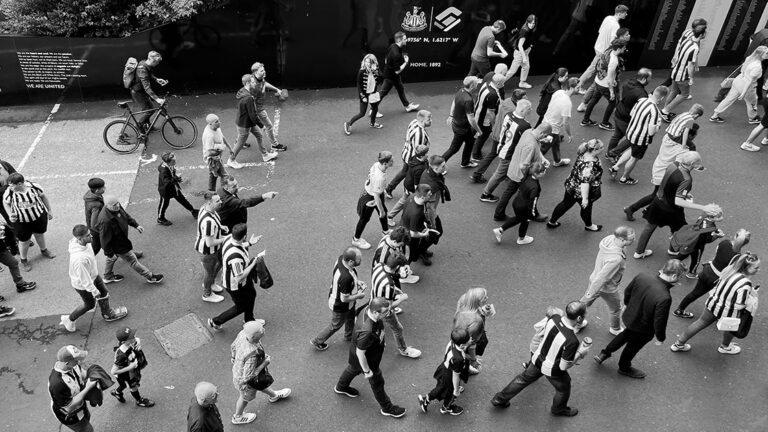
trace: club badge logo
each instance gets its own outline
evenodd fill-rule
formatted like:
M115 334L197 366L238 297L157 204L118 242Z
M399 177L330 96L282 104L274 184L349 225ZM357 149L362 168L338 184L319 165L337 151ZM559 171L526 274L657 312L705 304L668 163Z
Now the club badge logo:
M420 11L421 7L414 6L412 11L406 12L405 16L401 25L401 28L406 31L413 32L417 32L426 29L427 25L427 21L425 13L422 11Z

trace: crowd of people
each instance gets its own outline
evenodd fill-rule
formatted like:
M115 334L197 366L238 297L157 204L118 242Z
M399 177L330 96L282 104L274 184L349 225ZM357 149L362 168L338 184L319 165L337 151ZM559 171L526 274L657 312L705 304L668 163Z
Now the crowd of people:
M361 373L368 381L382 415L400 419L407 412L387 395L381 364L385 347L385 323L395 337L398 355L416 360L423 352L405 342L412 330L398 318L410 299L404 285L420 283L412 265L426 272L444 232L440 214L452 199L446 165L461 150L459 169L473 169L469 181L484 185L478 200L495 204L492 218L501 223L491 234L501 244L506 231L517 226L517 245L531 245L530 222L544 223L550 231L559 228L568 210L577 205L586 232L601 232L605 226L593 221L593 208L602 195L604 169L622 187L640 183L630 173L662 134L652 171L653 192L622 210L628 222L642 208L645 225L638 235L631 226L619 226L601 240L587 288L579 300L565 301L564 308L542 305L545 314L535 325L524 370L490 398L491 405L503 408L526 387L544 375L556 390L550 412L556 416L576 416L579 410L569 405L571 379L568 370L590 354L591 338L577 336L588 324L588 310L599 297L608 305L611 342L592 357L601 366L619 349L618 374L641 380L647 373L632 365L633 358L649 341L665 342L668 315L692 320L691 303L708 294L702 313L669 347L673 353L690 351L689 339L715 322L724 332L717 352L731 356L742 350L732 339L747 335L746 317L757 309L757 284L752 281L760 266L760 257L743 250L752 235L742 228L729 238L715 226L724 213L718 204L701 204L692 200L693 174L704 169L702 152L694 145L704 107L697 103L678 115L673 110L690 96L700 43L706 35L707 22L698 18L678 42L667 84L647 90L654 72L641 67L632 79L622 80L629 29L620 26L630 9L620 4L601 24L592 63L580 78L570 76L567 68L558 68L541 88L534 126L527 76L537 17L531 14L516 34L511 68L503 62L509 55L494 37L507 28L502 20L482 29L472 54L470 72L454 95L446 123L454 137L444 154L432 154L428 129L433 126L432 113L408 101L400 75L409 64L404 33L396 32L381 73L375 55L364 56L357 78L359 112L342 125L348 136L353 124L368 113L371 128L381 129L379 103L394 86L406 111L416 113L405 128L405 139L399 161L391 151L378 151L356 203L357 223L349 244L333 265L327 302L331 322L309 341L318 352L328 350L327 341L343 327L349 351L347 363L332 391L354 399L361 394L351 383ZM233 384L239 393L231 424L251 424L257 415L244 410L260 390L272 404L291 395L291 388L274 390L269 357L261 343L266 323L253 315L257 286L271 283L263 254L249 251L262 237L248 232L248 208L277 197L276 191L241 199L236 178L226 170L245 167L235 159L252 134L266 163L285 150L264 107L266 91L283 92L266 81L263 63L255 63L236 96L238 137L233 147L223 135L219 116L209 113L202 136L204 161L210 170L201 208L194 208L182 194L173 152L163 153L158 169L158 225L172 225L165 215L171 198L176 200L198 221L195 245L204 272L200 300L220 304L225 290L234 305L206 321L213 333L240 314L245 322L231 345ZM112 307L106 285L125 279L113 269L119 257L150 284L162 283L163 275L147 269L129 238L130 227L141 233L145 230L107 190L103 178L91 178L84 196L85 222L74 226L69 244L69 277L83 303L59 322L68 332L76 332L76 320L98 305L104 321L118 321L129 314L125 306ZM110 394L122 404L126 388L140 408L156 404L139 393L142 371L148 364L135 328L117 328L114 363L108 372L98 366L81 367L88 353L70 344L60 349L48 382L55 416L65 427L77 432L93 431L86 399L117 384ZM414 395L425 414L432 402L440 402L440 414L459 415L465 411L457 402L471 376L484 371L483 356L489 343L485 324L496 313L486 288L471 287L458 299L452 327L445 329L446 347L433 375L437 383L430 392ZM0 161L2 201L0 228L0 260L9 270L19 294L37 286L21 276L32 269L27 256L36 242L42 256L55 259L44 238L53 211L41 185L27 180L7 162ZM768 125L756 113L756 86L768 49L760 47L746 59L726 96L708 120L722 123L721 115L737 98L746 100L750 124L760 123L741 148L755 152L754 140ZM217 404L218 388L202 381L195 387L188 414L189 431L223 431ZM670 258L657 272L639 272L621 289L629 247L637 242L633 257L639 261L655 253L646 247L656 228L668 226L672 235L667 252ZM572 143L572 96L585 96L577 110L585 113L580 125L613 132L608 145L596 137L578 144L575 161L561 156L561 146ZM559 192L543 190L539 180L551 170L566 169L563 197L549 215L539 210L540 196ZM138 65L139 81L130 91L140 105L158 97L151 91L152 69L163 59L154 51ZM697 279L696 287L673 310L670 289L682 278ZM362 237L375 210L382 235L372 244ZM370 289L359 269L372 245ZM590 115L602 97L608 101L601 123L593 122ZM713 261L702 263L705 245L718 241ZM95 256L102 250L107 260L102 277ZM520 69L519 86L510 91L504 87ZM386 202L393 199L401 182L403 191L390 211ZM0 304L0 317L11 316L15 309ZM698 218L689 225L685 209ZM222 162L223 151L229 150L229 160ZM395 164L400 170L388 180ZM506 182L499 197L493 193ZM484 176L496 162L492 176Z

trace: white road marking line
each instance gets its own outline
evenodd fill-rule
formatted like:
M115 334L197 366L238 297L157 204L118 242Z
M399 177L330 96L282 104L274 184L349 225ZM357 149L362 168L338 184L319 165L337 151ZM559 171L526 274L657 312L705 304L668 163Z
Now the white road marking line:
M57 102L53 107L47 118L43 124L38 134L34 140L32 144L19 164L17 170L22 171L24 167L27 162L44 135L48 127L51 123L54 115L59 109L61 104Z
M29 176L29 180L45 180L54 179L90 177L117 175L136 174L136 170L117 170L115 171L108 171L85 173L57 174L34 176ZM271 168L268 173L268 177L272 174L272 170L274 167L274 162L270 161L271 162L255 162L241 163L245 167L254 167L267 166ZM176 167L177 171L204 170L208 169L208 165L199 165L195 166ZM139 171L152 171L148 168L143 168Z

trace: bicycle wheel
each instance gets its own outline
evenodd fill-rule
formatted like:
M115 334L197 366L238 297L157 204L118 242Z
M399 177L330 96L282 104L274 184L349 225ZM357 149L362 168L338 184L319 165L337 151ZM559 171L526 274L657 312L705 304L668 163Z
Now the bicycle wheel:
M196 140L198 134L196 125L190 120L183 116L169 116L164 122L161 130L163 138L168 145L176 149L183 149L192 146Z
M133 152L139 147L140 143L139 139L140 135L137 129L134 125L123 119L110 122L105 128L103 134L103 138L106 145L109 149L119 154L128 154Z

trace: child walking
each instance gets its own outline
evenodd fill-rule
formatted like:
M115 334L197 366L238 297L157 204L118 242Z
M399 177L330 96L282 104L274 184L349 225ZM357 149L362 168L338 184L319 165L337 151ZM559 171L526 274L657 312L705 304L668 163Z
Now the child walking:
M128 327L120 328L116 333L116 337L120 345L114 348L115 352L115 360L111 370L112 375L117 377L118 387L109 393L121 403L125 403L123 392L126 388L130 388L130 393L136 401L136 406L149 408L155 405L155 402L141 396L139 391L141 376L141 371L147 364L146 358L141 348L141 342L139 338L135 336L136 330Z
M435 371L434 377L437 381L435 388L425 395L418 395L419 402L422 412L427 413L430 402L436 400L443 400L440 410L441 414L459 415L463 413L464 409L454 403L463 389L460 385L461 381L467 382L469 374L469 361L465 352L471 339L466 329L458 328L452 331L451 340L447 346L443 361Z

